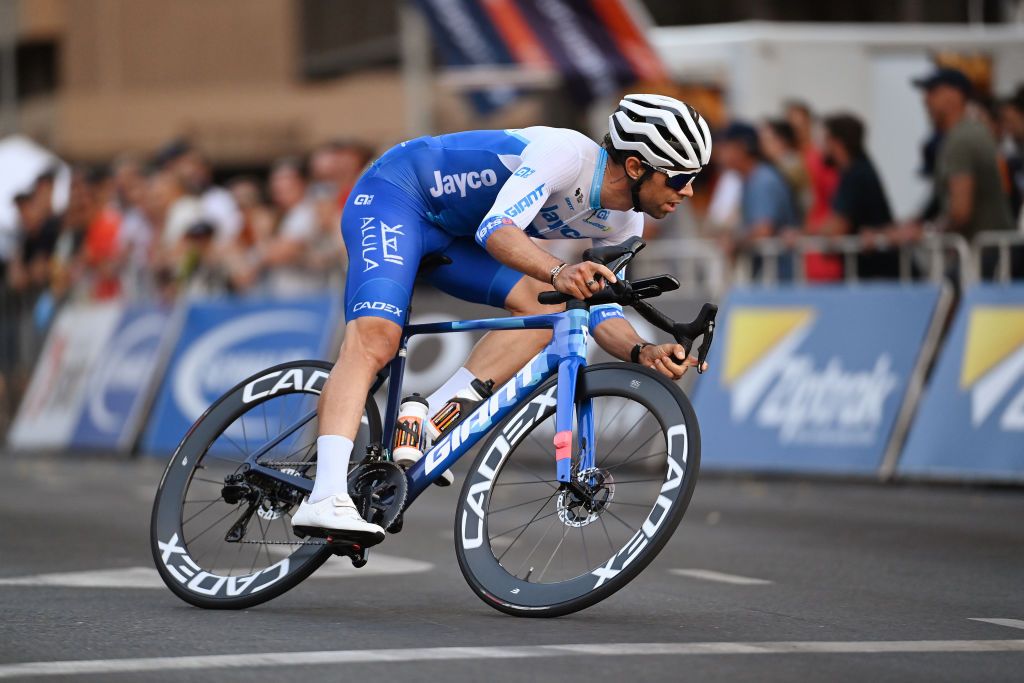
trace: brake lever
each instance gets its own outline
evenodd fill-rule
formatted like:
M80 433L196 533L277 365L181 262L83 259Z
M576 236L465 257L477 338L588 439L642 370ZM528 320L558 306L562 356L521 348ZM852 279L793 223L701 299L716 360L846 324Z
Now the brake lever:
M715 304L705 303L696 318L691 323L677 323L666 315L649 304L643 301L636 301L631 306L646 320L655 326L672 335L676 342L683 346L685 354L683 359L673 355L672 360L678 365L682 365L690 354L695 340L701 336L701 343L698 349L697 369L699 374L703 374L703 366L706 361L712 342L718 308Z

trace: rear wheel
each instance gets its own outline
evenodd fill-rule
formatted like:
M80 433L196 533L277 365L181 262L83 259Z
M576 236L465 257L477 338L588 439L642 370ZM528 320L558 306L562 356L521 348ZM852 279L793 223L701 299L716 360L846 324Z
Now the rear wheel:
M554 457L555 379L549 380L495 430L480 451L461 492L455 527L455 541L460 568L473 590L490 606L516 616L551 617L578 611L610 596L638 575L658 554L682 519L696 483L700 456L700 431L691 404L677 385L638 365L616 363L587 367L577 386L577 414L585 401L591 402L594 418L595 468L579 472L579 440L575 435L573 477L590 488L584 500L556 482Z
M189 430L168 465L156 495L151 524L151 545L157 568L166 585L183 600L201 608L240 609L259 604L282 594L305 579L332 556L323 539L299 538L292 531L290 517L305 494L302 490L249 471L245 461L290 428L298 426L292 433L260 456L257 463L313 482L316 470L317 400L332 366L321 361L296 361L272 367L247 379L219 399ZM360 431L355 444L353 461L382 436L379 414L373 399L368 398Z

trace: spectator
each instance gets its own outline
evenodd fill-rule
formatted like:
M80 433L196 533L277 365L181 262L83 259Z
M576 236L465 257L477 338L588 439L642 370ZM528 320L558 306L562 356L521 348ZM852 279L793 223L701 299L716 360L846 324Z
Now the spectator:
M864 147L865 127L858 118L849 114L838 114L825 118L825 148L828 157L839 171L839 183L833 199L832 210L823 230L824 234L837 235L854 233L860 236L863 250L857 258L858 276L864 279L896 279L899 275L899 255L897 250L879 245L879 238L892 238L887 232L893 221L889 204L879 176Z
M373 156L373 152L367 145L354 141L334 140L319 146L312 154L310 160L310 174L314 183L329 183L336 195L336 201L339 213L343 209L352 188Z
M212 184L212 172L205 158L193 147L187 141L179 139L168 144L157 154L156 165L177 175L189 195L196 197L200 205L200 220L207 222L214 227L216 234L216 242L222 245L233 243L242 227L242 216L231 193L222 187Z
M923 90L926 109L936 128L943 136L936 160L935 175L935 193L939 202L939 219L942 229L959 233L970 240L980 231L1011 230L1013 226L997 163L996 143L983 124L967 116L967 103L972 90L971 82L961 71L949 68L940 68L927 77L914 81L915 85ZM989 258L982 263L983 277L991 275L994 270L995 258Z
M260 267L265 272L270 291L276 294L291 295L312 291L322 285L322 281L305 267L311 243L315 240L317 233L317 216L315 206L307 193L307 178L302 163L296 159L282 159L274 165L270 178L270 195L275 206L281 213L281 218L273 236L261 250Z
M816 119L811 109L806 103L796 100L790 100L785 107L785 118L792 128L796 138L797 147L803 159L810 183L812 197L807 214L807 223L813 228L821 224L829 215L831 208L831 201L838 184L838 172L826 163L825 156L819 144L816 134Z
M102 300L116 297L120 294L119 261L119 233L121 217L114 201L114 181L106 168L97 168L86 175L86 184L89 195L87 199L89 210L83 250L83 261L91 280L90 293L93 298Z
M813 193L806 164L800 152L794 128L786 120L770 119L763 124L759 131L759 140L765 156L779 171L783 176L790 188L801 214L805 214L810 208L813 202Z
M58 223L49 216L49 207L44 205L45 195L34 188L14 196L14 201L18 216L18 245L15 257L11 264L11 284L14 289L28 293L32 300L49 286L51 262L58 236Z
M826 163L825 155L819 143L817 119L807 103L797 100L791 100L785 104L785 118L792 128L796 137L797 145L809 177L811 198L805 214L805 232L809 235L820 235L831 210L831 203L838 184L838 172ZM805 271L808 280L822 282L840 280L843 274L843 260L838 255L807 252L804 259Z
M747 123L733 122L721 135L714 148L724 169L736 171L741 177L743 184L740 202L740 232L734 240L734 248L744 249L762 240L782 236L785 230L790 236L799 222L798 213L788 186L778 170L765 161L760 146L757 130ZM792 274L791 259L780 259L780 278L789 279ZM755 271L759 270L758 260L755 258Z
M1020 229L1024 232L1024 211L1022 211L1022 201L1024 201L1024 84L1018 88L1014 96L1006 99L1002 104L999 111L1000 124L1003 135L1003 149L1007 164L1007 170L1010 177L1013 190L1012 195L1012 215L1018 218Z
M148 179L136 158L124 157L115 162L113 172L117 201L122 217L118 238L118 252L122 270L122 291L133 297L140 297L150 293L150 277L151 255L154 245L156 231L146 205Z
M259 274L260 248L272 238L276 217L273 210L265 201L258 181L251 177L240 177L229 181L228 187L242 215L242 227L235 241L226 247L224 257L230 286L233 291L242 292L250 290L257 282Z

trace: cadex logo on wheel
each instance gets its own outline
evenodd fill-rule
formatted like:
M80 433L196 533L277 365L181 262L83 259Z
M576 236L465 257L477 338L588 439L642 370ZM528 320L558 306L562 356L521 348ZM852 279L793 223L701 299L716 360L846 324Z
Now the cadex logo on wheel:
M151 454L169 454L175 448L182 435L213 401L242 380L261 369L294 359L324 356L336 321L338 308L335 300L329 296L278 302L265 300L245 301L196 301L186 313L181 335L172 356L149 423L144 442L144 451Z

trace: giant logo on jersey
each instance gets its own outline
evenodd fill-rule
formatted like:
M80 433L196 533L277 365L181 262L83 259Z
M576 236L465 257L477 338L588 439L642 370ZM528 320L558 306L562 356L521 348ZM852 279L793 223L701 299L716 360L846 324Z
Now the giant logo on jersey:
M540 199L543 195L545 185L542 183L519 200L515 204L504 211L507 216L514 217L522 213L533 204L536 200Z
M436 198L446 195L458 193L460 197L466 197L467 190L480 188L484 186L494 186L497 182L497 176L494 170L489 168L478 172L474 171L444 175L438 170L434 170L434 186L429 189L430 194Z
M899 465L901 471L913 475L930 474L1024 480L1024 368L1024 285L1009 286L978 286L967 292L919 411Z
M697 407L708 448L707 464L722 466L829 471L871 471L880 464L939 293L932 287L903 289L885 286L848 290L836 288L736 292L721 317L724 354L716 363L713 350L711 381L705 378L698 383Z

